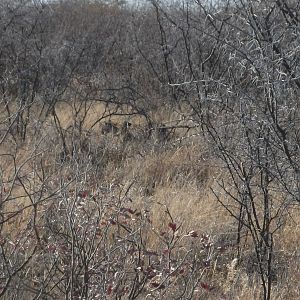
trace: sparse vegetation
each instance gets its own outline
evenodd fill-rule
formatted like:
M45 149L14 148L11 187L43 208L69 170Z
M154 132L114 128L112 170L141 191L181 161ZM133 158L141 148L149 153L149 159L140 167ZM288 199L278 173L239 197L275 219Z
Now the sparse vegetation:
M79 0L43 1L0 0L0 299L300 299L299 280L300 269L299 252L300 222L299 213L300 193L299 180L300 168L299 109L300 73L299 68L300 30L299 1L193 1L174 2L151 0L137 6L121 1L83 1Z

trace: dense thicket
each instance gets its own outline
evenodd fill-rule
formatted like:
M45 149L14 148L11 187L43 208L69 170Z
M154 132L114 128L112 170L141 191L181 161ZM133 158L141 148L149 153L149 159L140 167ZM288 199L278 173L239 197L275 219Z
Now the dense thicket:
M54 119L65 156L69 153L66 137L57 117L59 103L74 100L83 105L91 103L102 103L106 110L94 124L112 116L139 116L145 121L145 131L152 132L156 125L155 115L163 107L169 107L182 116L172 129L193 127L199 135L204 136L214 156L228 175L218 182L220 190L214 192L217 199L235 220L237 228L238 261L243 262L243 254L239 246L244 236L251 236L256 271L261 280L264 299L271 299L271 289L275 281L273 262L276 258L274 236L288 218L289 208L300 203L300 128L299 124L300 58L300 2L295 0L245 1L221 1L208 4L198 0L170 3L152 0L138 7L118 2L109 3L100 1L8 1L0 0L0 96L1 110L4 114L0 122L0 143L4 144L7 139L13 139L15 148L20 147L20 140L26 142L27 130L38 118L32 107L37 104L43 108L39 111L39 121L44 123L49 115ZM18 272L23 272L28 262L38 250L34 248L32 253L17 259L11 270L7 263L0 264L0 296L9 293L9 299L13 299L13 288L10 283ZM57 289L45 279L38 290L31 289L36 298L49 299L64 294L74 298L82 287L72 274L69 286ZM147 280L132 275L119 285L123 288L120 298L126 295L124 288L131 279L134 283L129 298L134 299L143 293L143 288ZM89 279L85 277L85 287L79 299L90 299L103 298L109 284L99 290L87 287ZM8 202L10 195L0 199L2 229L9 219L3 205ZM14 251L0 243L3 261L7 261L7 251ZM87 251L97 251L91 246L80 245L80 257ZM64 219L69 217L65 207L59 218L59 226L63 227ZM72 227L76 222L70 221L73 253L75 236ZM48 224L51 237L61 231ZM55 209L62 210L54 205L48 211L49 217ZM162 127L157 130L161 135L167 130ZM113 249L103 249L103 253L113 253ZM183 293L181 297L188 299L192 295ZM192 289L192 283L187 283L184 287ZM64 182L61 186L62 191L68 183ZM30 204L36 210L36 201ZM182 119L193 122L183 124ZM19 162L14 161L16 171ZM49 271L48 276L57 276ZM2 155L13 155L5 151Z

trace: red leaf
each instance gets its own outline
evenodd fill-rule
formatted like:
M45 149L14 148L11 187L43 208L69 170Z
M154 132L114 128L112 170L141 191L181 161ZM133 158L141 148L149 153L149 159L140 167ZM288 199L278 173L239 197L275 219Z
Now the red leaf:
M165 288L165 285L161 284L157 282L152 282L150 283L151 287L156 288L160 287L158 288L161 289Z
M133 246L132 249L131 247L128 251L127 250L128 254L132 255L133 253L137 251Z
M195 231L191 231L190 233L189 231L189 236L193 237L194 238L198 237L198 233Z
M171 221L168 225L170 229L171 228L173 232L175 232L177 228L177 227L176 223L171 223Z
M131 214L135 214L136 210L132 210L131 208L127 208L127 211Z
M164 255L168 255L169 254L169 250L170 249L167 248L163 249L163 253Z
M210 292L215 288L209 285L210 284L205 283L201 282L203 283L200 283L200 286L207 291Z
M116 223L113 219L109 219L110 224L115 225L116 225Z
M111 285L110 284L107 288L107 295L111 295L113 291L113 286Z
M84 190L85 191L79 191L78 196L81 198L86 198L88 195L89 194L88 191Z
M151 282L151 286L155 288L157 288L160 284L157 282Z

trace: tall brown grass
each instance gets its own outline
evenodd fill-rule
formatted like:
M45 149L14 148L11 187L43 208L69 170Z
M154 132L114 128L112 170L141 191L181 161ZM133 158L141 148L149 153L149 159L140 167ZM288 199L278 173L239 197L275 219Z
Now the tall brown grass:
M87 171L86 185L92 190L100 185L104 186L115 185L131 199L132 206L141 210L146 210L151 213L153 225L159 228L165 226L165 207L167 207L177 225L184 233L194 231L200 234L211 236L216 247L223 248L224 253L211 274L211 284L217 287L218 293L208 293L200 299L260 299L261 289L256 278L257 274L250 272L247 264L238 264L236 258L235 238L236 230L235 222L216 200L212 190L218 191L217 181L227 175L220 167L218 162L211 152L204 138L200 136L184 140L184 143L178 142L183 133L180 129L176 131L176 138L162 143L144 134L147 130L141 119L132 119L132 140L124 141L122 135L103 135L100 130L104 120L91 128L103 113L103 106L92 102L83 122L83 131L89 134L83 136L90 151L78 148L75 151L82 151L81 160L60 160L59 155L62 150L61 139L51 115L44 119L39 131L34 135L34 123L30 124L27 139L22 144L16 145L12 138L0 145L1 154L14 154L14 160L9 156L2 156L1 165L6 190L11 189L10 199L5 206L5 216L15 215L5 225L4 234L8 237L16 235L29 224L32 214L31 202L28 195L38 186L38 178L42 173L49 178L49 190L52 183L60 177L67 178L72 175L73 164L90 165L91 174ZM300 221L299 212L296 208L290 211L290 216L280 230L280 238L277 244L275 257L278 261L277 280L274 288L273 299L296 299L300 297L299 283L300 267L299 253ZM83 110L76 115L74 109L79 104L70 102L56 107L57 114L69 148L81 138L66 131L76 123L76 119L84 118ZM169 122L178 116L167 111L161 111L157 117L158 123ZM19 186L13 178L18 167L18 176L27 176L24 186ZM160 240L149 233L147 244L156 249ZM43 222L43 212L51 202L39 208L38 222ZM116 117L111 119L117 126L121 126L126 117ZM251 256L250 245L245 242L244 253L249 255L249 264L251 264ZM39 115L38 106L35 115ZM97 171L93 168L97 165Z

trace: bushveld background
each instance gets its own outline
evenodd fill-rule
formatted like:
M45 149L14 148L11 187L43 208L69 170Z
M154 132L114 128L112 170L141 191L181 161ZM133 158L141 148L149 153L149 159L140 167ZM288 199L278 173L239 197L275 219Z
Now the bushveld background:
M300 299L300 220L299 213L300 191L300 125L299 121L300 55L300 2L295 0L245 1L164 1L150 0L138 5L134 2L78 0L46 1L0 0L0 298L8 299Z

